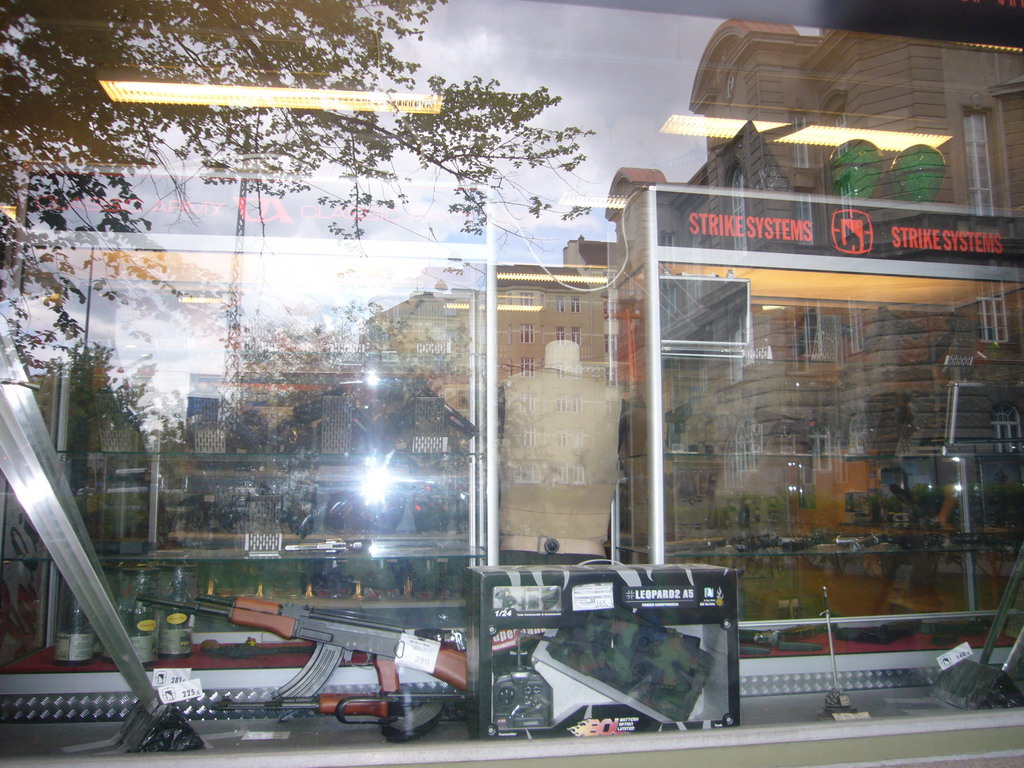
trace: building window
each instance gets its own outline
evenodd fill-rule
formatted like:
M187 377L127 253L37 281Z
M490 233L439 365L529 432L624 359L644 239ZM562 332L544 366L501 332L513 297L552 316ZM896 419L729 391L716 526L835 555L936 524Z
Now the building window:
M535 426L530 425L521 432L522 446L528 448L532 448L536 446L537 442L537 432Z
M867 425L867 421L863 413L858 413L851 419L849 427L849 444L848 453L852 455L862 455L866 453L866 449L869 441L869 431Z
M795 168L806 168L810 166L809 145L805 143L798 143L792 144L792 163ZM806 127L807 123L806 115L795 115L791 122L794 133Z
M534 306L535 302L534 294L530 292L518 292L516 304L517 303L521 306Z
M534 393L528 392L520 393L520 402L523 410L529 413L536 413L536 397Z
M750 420L744 420L737 427L735 440L736 448L736 463L738 472L751 472L757 469L757 457L763 451L762 426Z
M518 484L536 484L540 482L541 476L540 468L537 464L529 463L525 463L515 467L514 472L514 482Z
M556 396L555 405L556 412L561 413L583 413L583 399L581 394L577 393L569 394L565 393L561 393Z
M524 377L534 377L536 368L535 367L535 360L531 357L524 357L520 359L520 368L521 372Z
M675 233L672 231L659 231L658 236L658 246L666 246L670 247L675 245Z
M533 344L535 339L534 324L520 324L520 342L526 344Z
M556 447L563 449L568 447L569 440L568 437L568 431L563 429L556 432Z
M566 337L565 326L556 326L555 331L555 341L564 341Z
M581 313L581 297L573 295L575 296L570 297L570 313Z
M570 340L580 346L582 340L581 327L572 327L571 329Z
M813 207L809 196L802 195L793 203L794 217L797 219L807 221L813 221ZM796 146L804 146L797 144Z
M732 214L737 217L739 221L745 221L746 213L746 200L742 192L747 186L747 180L746 175L742 168L736 166L731 172L729 178L729 185L736 194L732 199ZM735 238L735 244L737 248L745 250L747 246L747 241L744 228L743 234Z
M563 295L557 295L555 298L555 311L563 314L566 310L566 297Z
M998 295L979 299L981 319L981 340L992 342L1006 342L1008 338L1007 318L1005 297Z
M969 113L964 116L964 136L968 178L968 188L970 204L981 214L991 214L993 210L993 198L987 126L987 117L981 113Z
M1016 407L1008 403L1003 403L994 408L991 415L991 421L994 438L999 442L996 447L996 451L1000 453L1015 452L1019 451L1019 443L1021 436L1021 428L1019 412Z
M813 431L810 436L812 453L812 466L815 471L830 471L832 450L831 434L828 429L823 428Z
M858 353L864 351L864 310L854 309L850 311L848 332L849 334L849 348L851 353Z

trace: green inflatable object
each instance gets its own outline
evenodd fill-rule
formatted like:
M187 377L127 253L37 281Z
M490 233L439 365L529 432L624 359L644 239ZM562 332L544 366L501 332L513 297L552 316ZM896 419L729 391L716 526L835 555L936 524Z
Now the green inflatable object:
M868 198L872 196L877 186L882 169L882 160L880 151L872 142L857 138L838 147L830 155L829 164L833 194L844 197Z
M893 195L895 199L914 202L933 202L937 197L946 173L946 162L941 152L934 148L926 145L915 145L906 149L894 158L890 168L893 184Z

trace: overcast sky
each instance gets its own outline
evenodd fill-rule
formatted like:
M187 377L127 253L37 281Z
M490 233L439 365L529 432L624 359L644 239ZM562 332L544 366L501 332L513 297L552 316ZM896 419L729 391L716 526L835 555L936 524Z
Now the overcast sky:
M410 42L404 49L410 58L422 63L424 75L438 73L454 81L478 75L500 81L506 90L530 90L544 86L564 101L544 118L547 128L568 124L596 132L583 143L588 160L572 178L556 179L549 171L530 174L529 184L557 202L567 190L587 195L606 195L616 169L623 167L659 167L670 180L686 180L706 159L705 140L658 133L669 114L688 113L689 97L697 65L707 42L722 20L604 9L584 6L497 0L453 0L433 13L423 42ZM603 210L596 210L588 219L562 224L557 217L521 222L524 231L541 239L531 249L507 240L502 260L559 259L566 240L583 234L589 239L612 239Z

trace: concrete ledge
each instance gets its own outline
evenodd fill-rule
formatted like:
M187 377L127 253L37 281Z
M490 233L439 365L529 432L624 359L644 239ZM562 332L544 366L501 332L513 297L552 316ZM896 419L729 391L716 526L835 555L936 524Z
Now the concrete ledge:
M958 760L1009 760L1008 765L1024 765L1024 710L993 710L922 717L787 725L745 726L720 730L579 739L567 738L531 740L459 740L457 735L432 734L429 739L406 744L366 743L366 730L360 744L347 743L352 732L325 720L289 721L232 721L233 732L224 734L225 722L204 722L196 725L210 748L189 753L112 754L108 748L103 754L83 755L78 747L36 756L0 758L0 763L11 768L50 768L56 759L83 767L145 762L147 768L193 765L215 768L356 768L360 766L418 766L459 763L468 768L488 768L514 761L517 768L548 766L555 760L560 768L620 768L624 765L641 765L645 768L678 768L679 764L712 765L716 768L770 768L814 766L941 763ZM31 729L34 735L59 732L65 725L0 726L5 742L13 745ZM245 740L246 729L260 734L273 730L297 737L289 742ZM99 739L116 733L116 724L91 724L85 727Z

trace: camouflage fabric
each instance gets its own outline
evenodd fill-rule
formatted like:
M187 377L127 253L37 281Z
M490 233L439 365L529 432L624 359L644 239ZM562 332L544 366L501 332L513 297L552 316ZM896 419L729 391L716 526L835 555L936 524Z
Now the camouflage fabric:
M690 715L708 678L712 665L712 656L701 649L699 638L686 635L647 620L625 609L617 608L612 610L592 612L583 626L559 629L555 637L549 641L548 652L553 659L584 674L594 678L675 721L685 721Z

